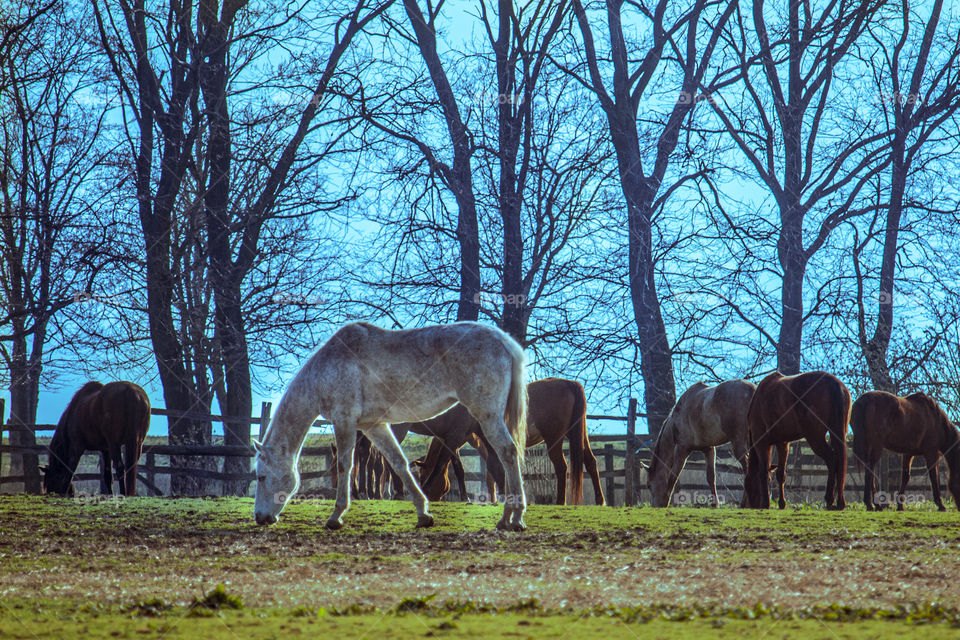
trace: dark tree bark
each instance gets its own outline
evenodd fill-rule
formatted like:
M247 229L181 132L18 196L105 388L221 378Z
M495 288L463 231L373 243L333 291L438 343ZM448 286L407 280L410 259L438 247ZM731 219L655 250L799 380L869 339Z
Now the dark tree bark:
M479 318L481 294L479 231L476 200L473 182L473 170L471 164L474 148L446 73L437 50L435 23L441 5L431 6L425 17L415 0L403 0L404 8L414 32L419 50L426 65L444 115L453 151L453 163L448 167L435 160L431 163L443 173L458 205L458 220L456 234L460 249L460 288L456 320L475 320ZM421 145L421 149L432 159L434 155Z

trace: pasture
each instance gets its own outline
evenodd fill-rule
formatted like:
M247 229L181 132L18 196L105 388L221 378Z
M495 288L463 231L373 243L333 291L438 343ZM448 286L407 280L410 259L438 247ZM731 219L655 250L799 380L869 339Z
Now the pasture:
M951 503L944 514L920 504L903 512L867 513L859 503L839 513L808 506L792 506L784 511L747 511L739 509L566 507L535 505L528 510L526 533L494 532L501 507L449 503L431 505L438 526L429 530L414 530L415 514L409 502L354 501L340 532L322 528L332 506L328 500L294 500L274 527L256 527L250 498L182 499L145 498L59 499L22 495L0 495L0 637L206 637L210 639L334 633L343 638L382 637L682 637L813 638L892 637L923 632L928 638L955 637L960 626L960 516Z

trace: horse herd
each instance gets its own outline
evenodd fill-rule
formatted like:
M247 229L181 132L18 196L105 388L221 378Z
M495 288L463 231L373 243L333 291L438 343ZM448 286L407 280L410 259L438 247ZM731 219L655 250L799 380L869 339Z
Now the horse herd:
M351 478L355 446L380 453L393 473L395 495L407 494L416 508L418 528L435 523L427 505L449 491L448 468L453 467L464 497L463 467L457 451L471 442L487 461L492 497L495 483L503 487L503 513L497 528L523 531L526 504L520 470L524 449L544 441L557 478L557 503L566 503L567 464L563 454L563 439L569 441L572 504L581 502L583 468L591 476L597 504L604 504L596 462L586 431L586 399L581 384L556 377L525 383L525 361L521 347L503 331L472 322L390 331L365 323L346 324L309 357L288 386L261 441L255 441L257 482L253 513L257 524L273 524L299 486L298 458L310 427L319 414L334 423L336 477ZM949 467L949 488L960 509L960 433L933 399L919 392L905 398L879 391L866 392L853 403L845 385L830 373L818 371L789 376L773 372L757 384L735 379L711 386L699 382L683 393L665 420L652 451L647 477L654 506L667 507L686 459L693 450L705 453L708 483L716 505L715 447L729 442L744 471L743 507L768 509L771 452L776 448L779 507L784 508L785 467L789 443L803 439L827 463L828 475L825 502L827 509L843 509L848 457L845 438L848 424L853 428L853 453L865 468L864 499L867 510L882 508L876 499L876 467L884 448L903 455L902 495L914 456L925 456L937 506L944 511L938 479L939 457L943 455ZM144 390L131 382L89 383L80 388L65 410L49 446L49 461L43 475L46 492L72 495L72 477L84 449L100 451L103 459L102 491L111 492L111 465L116 469L122 494L135 495L136 470L150 415L150 403ZM399 443L408 432L434 436L415 478ZM336 482L336 502L326 526L339 529L350 503L352 482Z

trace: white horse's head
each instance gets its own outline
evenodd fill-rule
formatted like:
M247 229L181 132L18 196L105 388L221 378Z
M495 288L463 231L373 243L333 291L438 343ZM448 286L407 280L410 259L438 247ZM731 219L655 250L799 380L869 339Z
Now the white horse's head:
M267 448L260 442L254 440L254 446L257 452L255 465L257 477L257 484L255 496L254 513L256 522L261 525L276 524L279 515L299 486L299 474L296 468L296 456L284 451L275 452Z

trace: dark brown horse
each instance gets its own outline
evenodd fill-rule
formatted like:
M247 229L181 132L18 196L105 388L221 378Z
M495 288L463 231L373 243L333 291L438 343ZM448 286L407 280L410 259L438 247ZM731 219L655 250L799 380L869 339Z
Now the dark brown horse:
M545 441L548 455L554 467L557 481L557 504L566 504L566 479L568 467L563 452L563 440L568 439L570 449L571 503L579 505L582 501L582 480L584 466L593 481L596 504L603 505L604 501L595 457L590 447L586 426L586 400L583 388L578 382L557 378L547 378L530 383L527 387L528 399L526 448ZM463 407L457 406L437 418L460 426L455 437L431 442L420 476L421 486L429 499L438 500L449 486L445 471L450 460L468 439L470 434L480 434L479 425ZM502 483L503 471L496 456L487 456L488 470L498 483ZM486 447L480 447L481 455Z
M72 477L85 450L100 451L102 463L101 493L112 494L112 465L116 469L121 495L136 496L137 465L150 420L150 404L146 391L132 382L119 381L105 384L90 381L76 393L61 416L49 447L48 465L45 470L44 487L48 493L73 495ZM125 455L125 463L121 455L121 446Z
M903 510L902 497L909 481L910 469L914 456L923 455L927 465L935 502L941 512L945 510L941 497L938 471L940 454L946 459L949 470L949 488L960 510L960 434L936 401L922 392L903 397L880 391L873 391L862 394L852 406L851 422L854 438L854 453L865 466L864 501L867 510L879 510L883 505L875 504L874 495L877 480L876 467L884 448L902 454L902 478L896 510Z
M847 463L845 437L850 411L850 394L844 384L832 374L816 371L792 376L784 376L778 372L771 373L759 383L751 401L747 416L748 432L750 443L747 473L744 484L744 506L755 508L769 508L769 475L771 447L805 438L814 452L826 462L828 473L825 502L828 509L841 509L845 507L844 491ZM783 480L779 473L781 508L785 507ZM830 438L829 445L826 436L829 432Z

